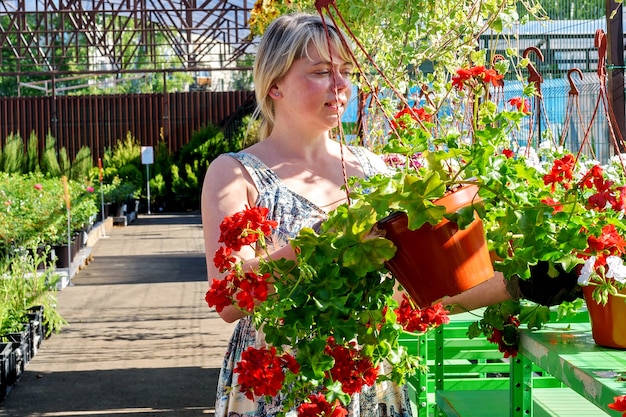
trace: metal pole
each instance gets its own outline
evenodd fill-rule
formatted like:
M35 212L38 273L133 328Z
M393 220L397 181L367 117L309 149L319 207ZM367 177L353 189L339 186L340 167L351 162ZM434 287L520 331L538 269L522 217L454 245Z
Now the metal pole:
M103 178L103 172L102 159L98 157L99 179L100 185L101 201L102 231L103 229L102 235L103 239L107 237L106 232L106 227L105 220L106 220L104 208L104 201Z
M608 83L607 87L608 93L608 100L614 116L615 128L619 133L618 139L626 137L626 110L624 88L624 36L622 20L622 4L614 0L606 0L607 42L607 73ZM625 152L625 144L618 140L619 152Z
M68 275L69 285L71 285L71 278L72 280L71 271L72 266L71 251L71 212L69 207L67 207L67 243L68 241L67 248L68 270Z
M151 214L150 197L150 186L149 182L150 178L149 173L149 164L146 164L146 169L147 189L147 208L148 206L147 214Z
M71 199L69 189L68 179L65 175L61 178L63 186L64 194L63 198L66 206L67 218L67 248L68 270L68 285L72 285L71 276L72 259L71 258Z
M101 179L100 184L101 202L101 206L102 220L101 218L102 224L102 228L103 232L102 233L102 237L106 237L106 227L105 223L106 217L105 219L104 202L104 198L103 183Z

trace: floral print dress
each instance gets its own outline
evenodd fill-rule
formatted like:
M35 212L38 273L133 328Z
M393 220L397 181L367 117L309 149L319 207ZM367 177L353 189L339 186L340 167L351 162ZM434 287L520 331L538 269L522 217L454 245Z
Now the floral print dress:
M227 154L239 161L251 176L259 194L256 205L269 208L268 218L277 221L278 225L274 231L272 242L280 247L296 236L301 229L313 225L326 217L326 213L311 202L287 188L273 171L252 154L241 152ZM271 417L281 410L280 398L275 398L268 404L262 396L251 402L237 387L237 375L232 372L240 359L243 351L251 346L259 347L263 345L263 335L255 329L249 315L238 321L228 345L218 382L215 409L215 417ZM406 389L389 382L383 382L370 387L365 386L360 394L354 394L348 410L350 417L410 417L411 410ZM358 147L349 147L350 151L357 157L366 176L371 176L377 173L364 148ZM295 410L288 413L295 415Z

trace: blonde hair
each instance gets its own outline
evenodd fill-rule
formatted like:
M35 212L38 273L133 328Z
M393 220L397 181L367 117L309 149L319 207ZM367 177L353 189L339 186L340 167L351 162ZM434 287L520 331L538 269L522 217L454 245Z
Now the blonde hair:
M269 96L269 92L279 79L285 76L295 61L307 56L309 44L313 46L324 59L330 60L329 43L337 49L342 59L348 62L352 61L351 49L344 44L341 39L347 40L346 36L329 20L322 21L320 15L297 13L278 17L267 28L260 42L254 65L253 73L256 101L257 105L253 119L260 118L259 135L259 140L265 139L272 131L274 124L274 108L273 101ZM328 39L324 26L324 21L328 29Z

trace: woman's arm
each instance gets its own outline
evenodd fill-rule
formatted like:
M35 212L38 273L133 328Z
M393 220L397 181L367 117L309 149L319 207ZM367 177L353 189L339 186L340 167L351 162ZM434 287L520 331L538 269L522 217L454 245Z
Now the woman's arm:
M449 297L445 297L442 301L444 305L452 307L451 313L460 313L506 301L512 299L507 289L506 281L502 273L496 271L494 276L476 286L457 295Z
M225 274L218 271L215 267L213 260L215 253L222 244L218 242L220 237L220 225L225 217L245 209L246 205L250 207L255 206L256 190L249 175L237 160L228 156L220 156L211 163L205 177L202 190L201 203L202 219L208 279L210 284L214 278L222 279ZM233 256L244 261L244 269L249 270L257 268L259 264L259 259L252 247L246 246L239 251L233 252ZM219 313L223 320L230 323L241 318L246 314L234 306L230 306L225 308ZM295 259L295 254L292 248L288 245L272 253L272 257L276 259L282 258Z

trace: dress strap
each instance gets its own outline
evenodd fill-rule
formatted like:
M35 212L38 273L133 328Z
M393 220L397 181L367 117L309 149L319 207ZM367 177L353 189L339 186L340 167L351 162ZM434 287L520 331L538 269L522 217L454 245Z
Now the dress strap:
M282 183L279 177L259 159L254 155L244 152L240 152L236 153L228 153L228 155L238 160L250 175L258 191L260 192L268 187L278 185Z
M363 169L364 173L366 179L371 177L379 173L379 172L374 166L365 148L361 146L348 146L348 148L355 156L361 165Z

